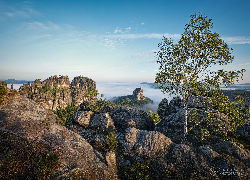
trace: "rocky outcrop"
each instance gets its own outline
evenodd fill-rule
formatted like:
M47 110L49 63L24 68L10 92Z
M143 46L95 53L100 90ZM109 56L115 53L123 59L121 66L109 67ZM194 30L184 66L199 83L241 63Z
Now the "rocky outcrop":
M129 154L129 155L134 157L139 156L141 157L153 159L153 158L162 157L166 154L167 154L169 149L173 142L172 143L171 139L162 134L162 133L155 131L140 130L135 128L127 128L126 130L125 137L125 141L121 140L121 143L124 149L125 153Z
M129 127L134 127L138 129L152 131L150 130L154 130L154 126L155 127L153 119L149 116L148 115L145 111L132 109L127 108L129 109L114 108L110 113L110 115L114 122L114 124L117 130L123 132Z
M29 98L34 100L39 103L40 103L48 109L52 109L55 110L59 108L64 108L73 103L78 106L84 101L95 101L97 98L97 94L88 95L90 91L96 91L96 82L91 79L84 77L79 76L74 78L70 85L70 82L68 76L61 76L57 77L56 75L50 77L42 82L41 79L37 79L32 83L25 84L19 89L19 93Z
M174 98L168 105L166 100L163 101L162 106L167 104L165 110L170 115L166 116L162 115L162 121L155 126L152 119L143 111L132 109L126 109L111 107L107 107L101 111L91 112L88 108L88 103L82 103L79 110L74 114L73 121L67 128L56 123L58 119L53 113L34 101L22 96L17 96L16 98L10 99L8 104L0 107L0 131L12 133L27 140L41 141L45 144L48 151L55 152L60 152L59 157L61 164L57 171L58 179L136 179L144 175L152 179L240 179L244 180L250 178L250 152L242 144L224 140L219 138L209 144L195 145L191 142L187 141L182 142L183 136L183 116L182 104L179 98ZM227 130L226 124L228 120L224 114L217 112L214 117L219 121L226 122L221 130ZM128 175L128 168L133 175ZM202 108L195 105L191 107ZM210 127L216 129L216 125Z
M133 100L144 100L143 91L144 90L140 88L136 88L133 92Z
M22 96L18 96L14 99L10 100L9 104L0 109L0 130L16 134L16 135L28 140L41 141L45 144L48 150L53 152L59 149L61 153L59 157L61 164L58 170L63 178L68 177L76 177L81 176L90 179L109 179L109 174L114 174L115 173L113 165L115 164L113 154L107 156L108 165L102 162L97 156L92 146L78 134L69 130L65 127L57 124L57 117L50 111L32 101ZM83 174L76 174L80 172Z
M181 101L180 97L173 97L173 98L168 105L168 100L165 98L159 103L157 112L160 118L162 119L167 116L173 113L175 113L181 109L182 107L183 102Z

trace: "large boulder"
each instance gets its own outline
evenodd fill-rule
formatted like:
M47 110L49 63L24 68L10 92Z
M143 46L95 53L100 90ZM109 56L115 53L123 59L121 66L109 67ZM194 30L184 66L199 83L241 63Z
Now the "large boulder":
M103 132L108 131L110 132L115 130L114 122L113 121L110 117L108 113L100 113L98 112L94 114L92 119L90 120L89 127L90 127L99 131Z
M224 142L217 143L213 145L213 149L219 153L222 154L226 154L232 156L233 156L243 162L250 167L250 151L248 149L244 149L244 146L241 144L236 144L235 142L227 141L222 141Z
M73 116L73 121L77 123L82 126L87 127L89 126L91 115L94 113L90 111L76 111Z
M109 174L115 176L115 167L111 167L116 163L112 160L115 158L110 158L110 154L107 158L108 165L99 159L91 145L84 139L80 135L69 130L65 127L57 124L57 117L51 111L46 109L42 106L31 100L22 96L18 96L9 101L8 105L0 108L0 130L12 133L22 138L32 141L40 141L44 143L49 152L56 152L60 151L59 158L61 163L60 167L57 171L61 176L62 178L66 177L82 179L110 179Z
M163 117L161 121L155 126L155 131L161 132L162 133L166 136L170 138L173 142L178 143L179 143L183 140L184 136L184 119L185 121L184 114L184 110L181 110L176 113L173 113L168 116Z
M155 125L153 120L146 112L142 110L128 109L114 108L110 113L110 115L114 122L114 124L116 128L119 132L125 132L125 128L126 129L130 127L133 127L137 129L150 131L154 130Z
M158 157L162 157L167 153L169 148L173 142L167 137L161 133L159 132L153 131L141 130L134 128L127 128L126 130L125 137L125 141L119 141L121 142L126 154L130 155L131 156L140 156L145 158L151 158L150 159Z
M173 177L171 178L180 179L204 179L202 178L211 179L218 179L218 177L215 173L214 175L210 173L210 169L206 161L198 156L195 151L195 150L190 147L190 146L183 144L175 144L175 145L172 150L165 158L165 159L167 163L167 168L170 173L169 174Z
M244 140L249 143L250 143L250 124L248 123L249 124L242 125L237 127L236 134L236 135L240 136L240 138Z

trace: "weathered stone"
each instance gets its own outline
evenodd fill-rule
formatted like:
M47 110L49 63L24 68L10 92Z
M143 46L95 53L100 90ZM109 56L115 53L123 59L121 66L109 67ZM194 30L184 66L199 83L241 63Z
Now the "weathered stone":
M107 144L107 141L104 135L102 134L98 134L94 135L91 137L89 142L90 142L93 147L101 151L101 150L105 150L104 149Z
M184 130L185 114L185 110L183 109L179 109L177 113L171 113L170 115L163 117L163 119L155 126L155 130L160 132L167 136L167 137L171 138L172 141L176 143L181 143L181 142L184 138ZM212 115L213 113L212 123L210 123L210 120L204 119L204 116L200 115L198 120L198 122L201 122L200 125L207 128L210 131L217 129L222 132L226 134L230 128L230 124L228 119L226 115L217 111L209 111ZM188 130L192 128L194 129L199 127L197 126L196 126L194 122L186 124L188 125ZM197 137L189 136L189 140L194 142L195 143L201 140ZM216 136L212 136L212 140L213 138L215 142L220 140ZM194 109L189 109L187 114L191 113Z
M89 111L91 110L87 107L90 105L88 101L84 101L84 102L80 104L80 111Z
M170 146L173 142L167 137L161 133L155 131L151 131L141 130L134 128L128 128L127 130L126 128L125 142L122 142L126 153L130 155L138 156L142 156L150 158L162 157L167 153Z
M215 179L219 177L215 174L214 177L209 171L209 167L204 159L201 163L200 160L196 154L188 145L182 144L176 144L170 154L169 153L166 159L168 163L168 166L170 170L174 169L176 173L176 177L174 178L181 179L186 178L188 179L192 177L192 174L196 176L193 176L197 178L202 178Z
M126 109L125 109L116 108L111 111L110 115L114 122L114 124L117 130L123 132L129 127L134 127L141 130L154 130L155 125L153 120L146 112L142 110Z
M175 113L179 111L182 107L183 102L181 101L180 97L173 97L173 98L168 105L168 100L165 98L159 103L157 112L161 119L162 119L167 116L173 113Z
M212 149L210 148L212 147L206 146L201 146L200 145L199 150L202 154L203 155L208 159L212 159L220 156L217 152Z
M243 148L245 147L241 144L236 144L235 142L227 141L222 141L224 142L217 143L213 145L213 149L219 153L223 154L221 153L227 154L231 156L233 156L237 158L241 161L243 162L250 167L250 151L246 149Z
M82 126L87 127L88 127L90 123L91 115L94 113L90 111L76 111L74 115L73 116L73 121L76 122Z
M71 84L70 83L68 76L63 76L57 77L56 75L48 78L41 82L41 79L36 79L33 83L29 85L25 84L19 88L19 93L24 96L34 100L42 105L48 109L52 109L55 110L61 108L65 108L73 103L78 107L82 102L86 101L93 101L97 100L97 95L93 95L89 96L87 94L90 87L95 91L96 89L96 82L91 79L79 76L74 78Z
M108 113L96 113L93 115L93 119L91 119L90 123L90 127L94 128L102 132L107 131L111 131L115 130L114 122L113 121L110 117Z
M33 101L26 98L22 96L18 96L16 99L10 100L10 103L0 109L0 130L8 131L28 140L42 141L50 151L54 151L59 150L64 153L60 153L59 159L61 163L60 169L58 171L61 175L62 179L66 177L79 179L79 175L83 178L90 179L109 179L109 170L106 164L102 162L96 155L91 145L84 140L81 136L69 130L65 127L57 124L57 117L50 111L46 109L42 106L38 105ZM115 173L112 170L111 174ZM75 173L79 172L80 174Z
M136 88L133 92L133 99L136 100L144 100L143 91L144 90L140 88Z
M238 126L236 131L236 135L239 135L240 137L241 138L249 143L250 143L250 124L246 124L244 125Z
M176 113L173 113L168 116L164 117L155 127L155 131L158 131L162 133L166 136L170 138L173 142L178 143L179 143L183 140L184 136L184 110L181 110Z
M106 161L108 166L109 176L110 174L110 179L118 179L117 172L116 160L116 156L114 151L110 151L106 153Z

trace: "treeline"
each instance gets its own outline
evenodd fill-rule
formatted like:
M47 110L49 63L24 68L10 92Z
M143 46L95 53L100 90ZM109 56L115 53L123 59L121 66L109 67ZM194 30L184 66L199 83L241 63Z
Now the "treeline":
M223 94L227 96L228 96L229 100L233 102L237 102L236 101L235 99L237 95L239 95L243 97L244 98L249 99L250 95L250 91L246 90L222 90ZM250 102L249 101L245 101L244 103L250 105Z

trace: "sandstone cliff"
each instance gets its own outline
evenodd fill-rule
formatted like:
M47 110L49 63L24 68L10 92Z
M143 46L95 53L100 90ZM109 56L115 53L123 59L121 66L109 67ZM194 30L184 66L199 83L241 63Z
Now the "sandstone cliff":
M52 109L55 110L59 108L64 108L73 103L78 106L84 101L94 101L97 99L96 82L91 79L84 77L79 76L74 78L72 82L70 83L68 76L61 76L57 77L56 75L50 77L43 81L41 79L37 79L32 83L24 84L19 90L20 94L25 96L39 103L40 103L48 109Z

